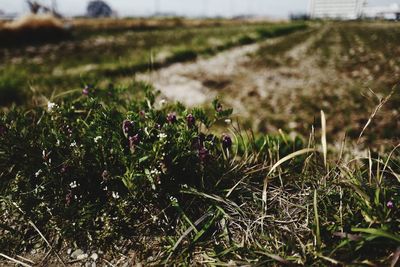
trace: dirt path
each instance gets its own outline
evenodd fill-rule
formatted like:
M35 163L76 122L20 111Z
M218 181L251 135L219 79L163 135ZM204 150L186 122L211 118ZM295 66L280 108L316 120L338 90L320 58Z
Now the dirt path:
M260 44L251 44L222 52L215 56L208 58L200 58L194 62L182 63L178 63L154 72L136 75L136 79L148 82L154 85L156 89L160 90L163 95L169 99L175 101L180 101L190 106L200 105L212 99L217 95L218 91L235 82L233 78L240 72L244 72L243 63L250 59L246 55L257 50Z
M294 91L300 88L305 88L319 86L324 83L326 79L338 79L336 74L328 68L321 69L317 64L316 57L310 56L307 51L312 44L321 37L328 28L321 28L307 38L279 57L290 59L291 64L285 64L281 66L272 68L267 66L262 67L253 65L254 56L249 56L266 43L272 44L279 41L279 38L270 40L263 43L258 43L235 48L223 52L213 57L201 58L193 62L175 64L157 71L137 75L136 79L149 82L155 86L166 98L174 101L178 100L189 106L201 105L208 102L218 95L239 114L244 117L248 115L254 115L254 110L266 99L272 104L277 96L284 92Z

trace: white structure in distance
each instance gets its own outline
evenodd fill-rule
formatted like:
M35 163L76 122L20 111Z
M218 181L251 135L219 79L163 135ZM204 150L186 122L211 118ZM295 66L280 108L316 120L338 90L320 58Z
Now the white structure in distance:
M366 0L310 0L309 6L310 10L310 17L313 19L330 19L353 20L363 18L395 19L400 20L400 8L398 4L393 4L389 6L378 6L372 7L368 6Z
M393 4L389 6L382 6L368 7L368 6L363 9L363 14L361 15L365 18L378 19L397 20L400 20L400 8L399 4Z

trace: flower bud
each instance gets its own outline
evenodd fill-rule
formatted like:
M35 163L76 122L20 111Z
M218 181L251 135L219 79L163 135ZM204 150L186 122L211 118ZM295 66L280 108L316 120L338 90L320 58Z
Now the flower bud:
M232 140L230 136L226 134L223 134L222 137L222 144L224 149L227 149L231 148L232 144Z
M90 92L91 87L87 85L86 85L82 91L82 94L86 96L88 96Z
M194 126L196 121L194 116L192 114L188 114L186 120L187 118L187 124L189 128L190 126L190 128Z
M167 121L170 123L175 123L177 120L176 114L174 111L173 113L169 113L167 116Z

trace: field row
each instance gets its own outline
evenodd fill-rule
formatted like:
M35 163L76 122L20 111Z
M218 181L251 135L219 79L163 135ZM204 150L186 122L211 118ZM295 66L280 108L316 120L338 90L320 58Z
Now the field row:
M0 97L2 105L15 101L21 104L24 100L24 95L41 94L61 93L68 90L80 88L84 83L95 83L100 76L102 81L115 82L120 78L127 76L129 81L133 81L134 73L155 69L172 63L195 59L199 55L209 55L239 45L255 42L265 38L281 35L306 27L304 24L272 24L232 25L190 28L186 27L180 28L138 31L128 30L117 32L111 35L101 29L85 38L81 37L74 41L66 41L59 44L3 49L0 56L2 67L0 71Z

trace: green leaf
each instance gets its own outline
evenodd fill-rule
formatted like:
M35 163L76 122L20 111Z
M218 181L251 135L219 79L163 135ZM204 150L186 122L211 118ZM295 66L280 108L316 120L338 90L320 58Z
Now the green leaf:
M149 158L151 157L149 156L145 156L139 159L139 163L141 163L145 161Z
M354 232L358 232L365 233L373 235L390 239L397 242L398 243L400 243L400 237L386 231L381 229L371 228L352 228L351 230Z

